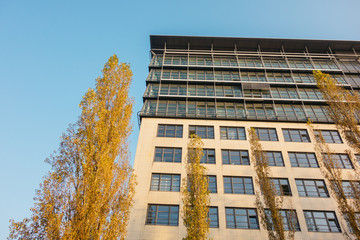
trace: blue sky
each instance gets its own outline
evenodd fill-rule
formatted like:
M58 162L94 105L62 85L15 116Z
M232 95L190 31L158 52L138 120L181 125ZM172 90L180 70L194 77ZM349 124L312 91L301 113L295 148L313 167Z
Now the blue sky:
M134 158L138 132L136 114L141 108L149 60L149 34L245 37L360 40L360 25L358 15L360 1L356 0L335 1L331 0L271 0L246 1L242 0L218 1L208 0L156 1L97 1L87 0L67 1L48 1L0 0L0 100L2 108L0 122L0 183L3 190L0 199L0 239L5 239L8 234L8 221L11 217L18 221L30 214L34 193L49 167L43 160L58 148L59 138L66 129L69 123L74 123L80 113L78 106L85 91L90 87L94 87L94 81L100 74L104 64L113 53L117 54L121 61L130 63L134 74L133 83L130 93L135 99L131 145L132 159Z

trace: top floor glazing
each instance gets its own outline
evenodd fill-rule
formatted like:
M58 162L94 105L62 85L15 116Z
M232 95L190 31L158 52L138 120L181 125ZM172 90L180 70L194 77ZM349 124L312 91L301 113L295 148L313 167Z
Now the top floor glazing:
M199 67L204 68L218 68L237 69L235 68L260 69L303 70L317 70L337 72L345 72L360 73L360 42L350 41L301 40L287 39L261 39L231 38L197 37L163 36L151 36L151 54L152 58L149 67L186 67L195 68Z

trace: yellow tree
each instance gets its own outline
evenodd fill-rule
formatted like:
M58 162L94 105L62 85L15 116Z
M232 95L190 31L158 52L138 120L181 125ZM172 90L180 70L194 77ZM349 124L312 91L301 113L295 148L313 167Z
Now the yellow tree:
M338 203L338 208L343 216L346 220L350 229L351 229L350 233L357 238L355 239L360 239L360 229L358 223L357 213L360 209L360 198L360 189L354 184L351 185L351 189L345 189L343 186L343 173L338 163L334 157L334 151L331 150L329 146L325 141L320 131L315 132L312 124L309 120L308 124L311 137L316 140L315 145L315 151L318 161L320 165L320 169L325 179L329 182L329 186L331 190L332 195ZM349 173L347 178L353 178L353 175ZM353 199L349 199L349 194L353 195ZM344 230L344 235L348 236L349 234Z
M20 222L11 221L9 239L124 239L126 235L126 227L128 220L130 208L133 202L135 179L130 165L127 139L131 131L130 121L133 101L129 98L128 93L132 75L129 65L117 62L119 58L115 55L110 57L103 70L103 76L97 79L95 89L89 89L84 96L80 104L82 112L77 123L70 126L67 132L63 134L58 152L51 156L47 161L52 168L45 178L36 194L34 207L31 209L32 215Z
M292 209L288 209L288 216L289 221L287 222L288 228L284 229L284 220L281 211L284 200L280 192L279 194L274 184L271 180L271 172L268 163L267 155L264 151L260 142L253 128L248 129L249 137L249 141L251 148L251 162L255 169L256 176L256 182L260 189L260 192L256 192L255 197L256 197L255 204L257 208L261 224L266 229L270 240L275 240L294 239L294 232L296 228L296 212Z
M360 96L358 92L352 91L347 90L338 85L335 79L331 78L330 75L322 73L321 71L314 71L313 73L318 87L322 94L324 99L330 107L328 114L334 122L338 128L344 135L352 148L357 152L360 152L360 131L358 127L360 116Z
M210 196L208 188L207 169L199 163L203 155L203 143L199 136L192 134L188 146L188 159L186 166L187 179L183 179L183 184L181 192L183 204L182 217L187 231L186 240L202 240L206 239L209 232L209 227L210 221L208 215L210 200Z
M355 169L354 174L349 173L347 177L349 180L350 186L345 189L343 182L343 174L334 158L332 152L322 137L321 133L318 133L316 146L319 158L323 158L322 160L324 175L332 184L330 184L334 197L337 201L339 210L346 220L350 229L350 233L358 239L360 239L360 225L358 215L360 211L360 199L359 178L360 170L350 150L346 150ZM313 73L319 89L330 108L328 114L345 137L350 146L355 152L360 153L360 132L358 127L360 114L360 96L358 92L348 90L338 85L337 81L330 76L319 71L314 71ZM309 122L311 132L313 132L312 126ZM350 200L348 196L352 196Z

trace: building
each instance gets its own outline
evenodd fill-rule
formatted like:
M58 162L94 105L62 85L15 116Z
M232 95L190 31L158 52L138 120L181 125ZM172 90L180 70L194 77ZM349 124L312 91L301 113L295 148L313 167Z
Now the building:
M263 147L268 154L275 185L283 191L285 199L291 199L296 210L299 227L294 239L343 239L342 233L347 226L337 209L336 202L330 195L314 153L314 140L309 135L306 121L311 118L316 129L321 130L332 149L336 151L344 172L351 171L354 166L344 151L348 146L326 114L327 107L318 90L312 75L312 70L320 70L330 74L345 88L360 90L360 42L348 41L278 39L164 36L151 36L151 58L143 107L140 113L141 125L134 166L138 179L134 206L132 210L128 230L128 239L180 239L187 234L180 215L182 204L179 190L182 179L186 177L184 165L189 134L193 132L202 137L204 144L204 163L209 170L209 187L211 191L211 205L210 212L211 224L210 237L214 239L266 239L267 234L260 224L254 204L254 192L259 190L254 182L255 172L249 161L249 148L247 128L255 127Z

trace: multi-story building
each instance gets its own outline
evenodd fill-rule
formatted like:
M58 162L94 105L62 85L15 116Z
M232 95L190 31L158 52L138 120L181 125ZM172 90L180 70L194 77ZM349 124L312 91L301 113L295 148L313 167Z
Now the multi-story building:
M321 130L327 142L336 153L345 174L354 168L351 157L344 152L349 146L326 114L327 106L315 84L312 71L317 69L330 74L343 86L356 91L360 89L360 42L346 41L277 39L204 37L162 36L151 36L151 59L144 97L144 104L140 114L141 125L134 166L138 179L134 206L132 210L128 230L128 239L181 239L187 233L180 215L182 206L180 187L184 178L186 179L185 165L189 135L195 133L202 138L204 145L203 163L208 168L211 203L209 214L211 221L210 237L214 239L267 239L267 234L260 224L254 204L255 198L254 192L259 191L259 187L255 184L255 171L249 160L250 150L247 129L254 128L268 157L274 183L284 196L285 202L289 202L296 211L298 223L295 239L343 239L342 232L348 231L346 222L338 211L336 201L331 197L314 152L314 143L306 123L308 118L313 121L315 129Z

